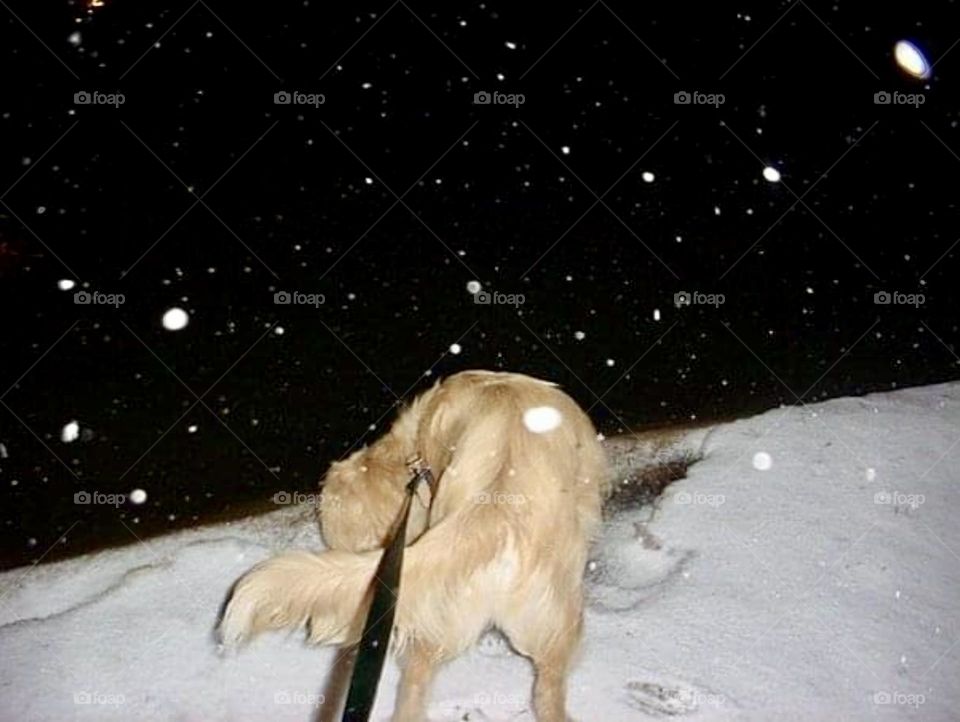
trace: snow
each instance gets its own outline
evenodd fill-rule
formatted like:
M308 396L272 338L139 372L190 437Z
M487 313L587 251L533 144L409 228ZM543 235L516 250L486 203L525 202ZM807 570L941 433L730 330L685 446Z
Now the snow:
M449 348L449 352L454 355L460 354L462 350L462 346L457 342L451 344Z
M135 504L141 504L145 503L147 498L147 494L145 490L138 488L131 491L129 497L130 501Z
M654 182L655 178L655 174L649 171L643 171L642 175L643 182L650 183Z
M57 284L59 290L66 291L70 290L74 288L76 284L72 279L60 279Z
M468 292L475 295L481 291L482 287L479 281L475 280L469 280L466 287Z
M79 438L79 424L75 419L62 426L60 438L63 443L70 443Z
M545 433L551 431L560 425L562 421L562 415L556 408L548 406L541 406L527 409L523 415L523 422L526 428L534 433Z
M189 321L189 316L182 308L174 307L169 309L163 314L162 321L163 327L168 330L175 331L185 328Z
M764 179L771 183L775 183L781 181L781 175L778 169L771 166L765 166L762 172Z
M575 719L621 722L672 717L687 720L955 720L960 706L960 563L960 526L955 521L957 456L960 452L960 382L774 410L751 418L686 431L678 443L666 446L621 436L606 440L619 479L652 462L698 450L704 455L652 505L612 511L589 561L583 650L570 678L569 709ZM319 536L310 507L286 505L269 514L193 529L70 560L0 573L0 646L3 650L0 720L314 720L336 650L304 646L301 634L268 634L237 654L220 656L212 631L231 584L257 561L286 548L319 548ZM495 635L486 635L477 647L440 669L431 698L430 719L533 720L528 707L532 670ZM393 705L399 669L389 661L374 718L385 721ZM750 463L759 450L777 462L762 473Z
M772 459L769 453L761 451L754 454L752 462L753 468L757 470L764 471L769 470L772 466Z

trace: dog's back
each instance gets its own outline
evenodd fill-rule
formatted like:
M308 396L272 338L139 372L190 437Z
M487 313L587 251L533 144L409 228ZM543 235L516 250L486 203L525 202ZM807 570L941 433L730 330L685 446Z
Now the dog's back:
M431 504L414 503L404 564L396 617L396 643L410 651L412 670L458 655L492 625L501 629L518 651L534 659L538 674L535 702L539 719L564 719L563 703L566 672L581 631L583 575L589 544L600 522L602 497L609 491L606 459L590 420L571 398L551 384L518 374L470 370L448 378L417 398L377 443L332 466L326 480L322 519L324 537L332 550L321 555L293 554L266 562L238 583L223 623L224 637L242 638L261 629L310 622L312 639L322 642L356 641L361 630L365 595L385 541L399 511L407 478L405 462L412 454L421 454L437 476L437 493ZM396 719L415 719L424 700L413 694L410 681L402 694Z
M423 454L438 476L437 494L421 544L434 535L438 541L437 563L441 554L448 563L447 584L410 584L417 599L411 607L410 632L436 625L438 609L449 615L444 634L431 636L447 653L458 654L492 623L504 630L521 653L530 647L527 637L555 633L542 620L555 616L544 605L571 605L570 609L556 611L555 620L579 614L583 572L589 543L600 521L602 496L606 493L608 478L605 456L591 422L575 402L555 386L517 373L465 372L449 378L430 391L409 412L419 416L414 444L407 450ZM542 428L531 422L537 414L552 416L554 423ZM441 597L431 599L431 588ZM427 574L439 571L433 564Z

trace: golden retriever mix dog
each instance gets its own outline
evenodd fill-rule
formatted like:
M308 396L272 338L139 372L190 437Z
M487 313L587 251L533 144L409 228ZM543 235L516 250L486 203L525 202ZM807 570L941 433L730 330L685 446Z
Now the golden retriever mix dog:
M609 489L607 461L591 421L572 399L553 384L520 374L476 370L459 373L437 383L403 410L388 433L373 444L332 465L326 477L320 514L322 530L329 552L291 552L262 562L237 581L220 626L221 637L228 646L245 640L262 631L307 625L313 643L358 643L369 602L372 577L400 511L410 474L406 461L419 453L437 478L436 496L429 505L420 495L412 504L395 621L393 645L404 660L394 720L409 722L424 720L428 688L437 664L461 654L491 626L503 631L516 651L532 659L536 672L532 703L539 722L565 722L566 677L582 630L583 580L589 545L601 521L601 504Z

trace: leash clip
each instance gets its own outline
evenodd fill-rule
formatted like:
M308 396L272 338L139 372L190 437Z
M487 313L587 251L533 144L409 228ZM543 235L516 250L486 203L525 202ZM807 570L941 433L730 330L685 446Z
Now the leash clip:
M418 492L422 482L426 482L430 492L430 502L432 503L436 490L435 480L429 465L425 461L420 454L416 454L408 459L406 463L412 474L412 478L407 485L407 491L412 495L416 495L423 505L429 508L429 504L424 503Z

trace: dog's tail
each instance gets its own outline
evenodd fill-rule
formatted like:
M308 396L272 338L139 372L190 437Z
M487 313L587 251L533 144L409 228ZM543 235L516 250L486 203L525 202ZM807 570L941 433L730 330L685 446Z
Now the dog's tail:
M310 642L321 644L352 644L359 641L372 596L374 578L383 550L355 553L333 549L318 553L290 552L259 563L236 583L218 630L225 647L233 647L265 631L308 626ZM414 631L452 650L468 645L488 621L484 611L489 605L487 589L493 578L482 575L499 573L494 559L510 550L512 535L504 528L498 528L495 521L478 527L449 518L431 529L405 550L396 616L396 643L399 649ZM472 630L450 639L446 633L453 627ZM480 515L490 515L491 506L478 507ZM488 530L493 540L478 532L480 528ZM448 553L456 547L458 555Z
M251 638L264 631L300 627L309 622L310 637L313 642L342 644L356 642L362 633L364 611L368 608L370 583L382 552L378 551L357 554L343 551L329 551L318 554L300 551L283 554L260 563L238 581L234 588L219 628L220 638L225 646L232 647Z

